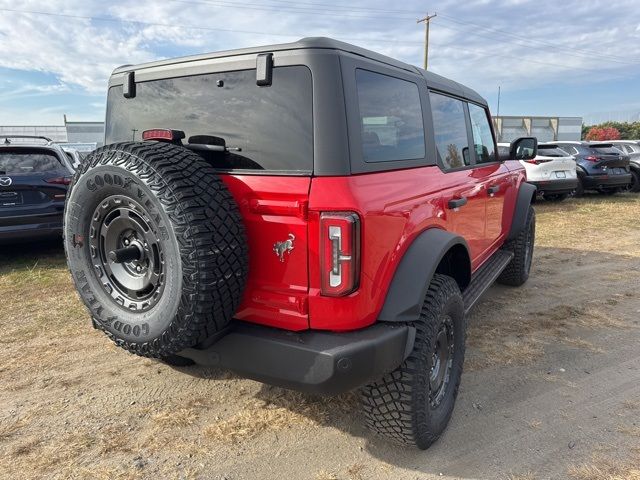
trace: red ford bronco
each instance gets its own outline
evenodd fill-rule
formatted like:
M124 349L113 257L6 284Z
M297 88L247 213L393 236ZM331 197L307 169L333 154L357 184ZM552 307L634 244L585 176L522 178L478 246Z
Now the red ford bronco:
M487 102L471 89L432 73L370 51L326 38L310 38L294 43L188 57L115 69L109 81L105 145L86 158L74 178L65 211L65 247L72 276L96 328L102 330L119 346L137 355L159 358L174 364L194 363L224 367L263 382L314 393L335 394L360 387L364 413L371 429L398 441L426 449L444 430L453 410L464 362L466 314L493 281L518 286L528 280L535 233L534 192L519 163L499 160ZM537 155L536 139L520 138L511 145L511 158Z

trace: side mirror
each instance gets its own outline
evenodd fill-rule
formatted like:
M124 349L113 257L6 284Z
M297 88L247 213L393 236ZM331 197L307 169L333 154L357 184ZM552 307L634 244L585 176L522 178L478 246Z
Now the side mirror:
M538 146L537 138L533 137L521 137L511 142L509 158L519 160L529 160L534 158L537 156Z

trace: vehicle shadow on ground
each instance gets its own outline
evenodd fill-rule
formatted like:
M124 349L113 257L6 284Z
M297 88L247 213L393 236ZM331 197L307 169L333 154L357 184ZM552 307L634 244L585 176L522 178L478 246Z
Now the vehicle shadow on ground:
M36 264L40 265L43 263L59 266L65 262L63 253L64 253L63 243L61 238L48 238L50 239L16 241L4 243L0 243L0 271L10 265L13 270L22 267L31 267Z

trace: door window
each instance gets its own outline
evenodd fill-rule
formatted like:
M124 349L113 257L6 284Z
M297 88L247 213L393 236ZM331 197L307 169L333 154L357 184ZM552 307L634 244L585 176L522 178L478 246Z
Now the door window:
M471 165L471 158L469 150L464 105L462 101L438 93L430 92L430 99L434 128L434 134L437 150L438 164L445 170L455 169Z
M469 104L469 111L473 136L474 148L476 156L476 163L486 163L496 161L495 145L488 117L487 112L484 108L474 104Z
M364 162L378 162L399 160L420 159L425 157L424 124L418 86L414 83L397 78L360 69L356 69L356 82L361 128Z

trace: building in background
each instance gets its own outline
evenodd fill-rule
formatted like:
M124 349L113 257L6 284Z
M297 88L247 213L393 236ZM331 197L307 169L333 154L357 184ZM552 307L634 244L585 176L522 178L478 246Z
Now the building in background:
M528 136L536 137L540 142L557 141L581 141L582 117L549 117L527 116L500 116L498 117L493 117L494 128L499 142L510 142L519 137Z
M9 135L18 135L41 136L47 137L56 143L62 144L80 151L87 152L103 145L104 139L104 122L68 122L65 114L63 118L64 125L58 126L49 126L45 125L35 126L0 126L0 139Z

